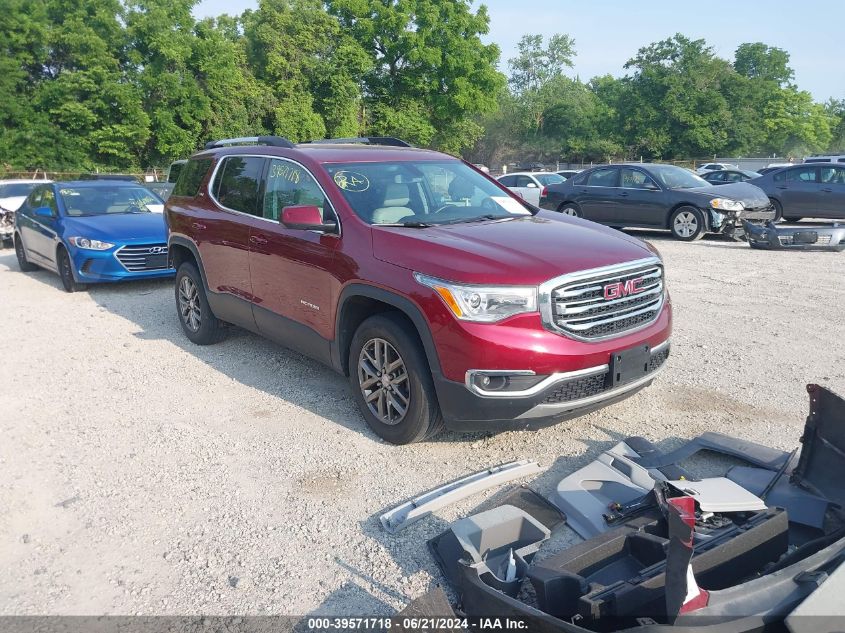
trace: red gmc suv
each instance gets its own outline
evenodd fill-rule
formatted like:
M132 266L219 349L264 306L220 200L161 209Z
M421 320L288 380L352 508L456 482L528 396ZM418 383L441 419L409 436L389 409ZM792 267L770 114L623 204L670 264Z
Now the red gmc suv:
M185 335L198 345L220 341L229 323L245 328L315 358L348 376L365 421L383 439L399 445L431 437L445 427L457 430L530 429L578 416L629 396L652 381L669 356L671 309L659 253L641 241L601 225L535 209L467 163L442 153L414 148L392 138L339 139L296 144L277 136L214 141L187 162L166 205L170 256L177 271L175 289L177 309Z

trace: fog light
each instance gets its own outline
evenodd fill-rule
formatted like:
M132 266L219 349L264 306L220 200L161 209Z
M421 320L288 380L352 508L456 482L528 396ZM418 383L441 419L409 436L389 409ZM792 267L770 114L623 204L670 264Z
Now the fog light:
M523 392L530 389L544 380L548 376L542 375L535 375L532 371L525 370L510 372L490 370L492 371L472 371L467 374L467 386L474 391L486 394L499 393L503 394Z

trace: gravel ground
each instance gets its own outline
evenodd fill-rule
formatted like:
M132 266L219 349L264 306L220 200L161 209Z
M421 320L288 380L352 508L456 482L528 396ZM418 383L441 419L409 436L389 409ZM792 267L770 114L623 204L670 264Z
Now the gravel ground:
M449 508L393 537L380 531L378 512L432 486L495 464L522 458L536 459L547 469L533 484L544 494L562 477L627 435L643 435L667 449L706 430L721 431L788 450L795 446L807 411L805 382L818 382L845 394L845 341L841 309L845 302L845 258L842 254L766 252L712 238L693 244L674 242L659 234L640 233L663 250L675 311L673 354L659 382L629 400L580 419L537 432L463 435L448 433L429 443L399 448L380 442L363 424L343 378L316 363L239 330L217 347L192 347L178 327L170 282L101 286L72 296L61 291L58 277L47 272L19 273L12 250L0 251L0 302L4 327L0 386L0 614L389 614L442 580L424 542L485 501L479 496ZM696 464L703 471L719 471L725 464L713 458ZM557 542L576 538L565 528Z

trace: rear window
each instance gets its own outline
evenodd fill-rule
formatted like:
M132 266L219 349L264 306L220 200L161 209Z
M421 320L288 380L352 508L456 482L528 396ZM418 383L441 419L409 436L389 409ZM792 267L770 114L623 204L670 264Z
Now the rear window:
M181 172L186 163L185 161L178 161L171 164L168 174L167 182L172 183L176 183Z
M211 159L193 159L188 161L182 168L171 195L193 197L197 195L200 186L211 164Z

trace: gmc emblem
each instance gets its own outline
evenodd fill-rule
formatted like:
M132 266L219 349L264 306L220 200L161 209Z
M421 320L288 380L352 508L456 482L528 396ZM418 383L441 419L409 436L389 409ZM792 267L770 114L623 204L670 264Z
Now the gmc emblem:
M639 294L645 290L642 288L643 278L636 278L622 282L618 282L605 285L603 289L604 299L611 300L631 295Z

